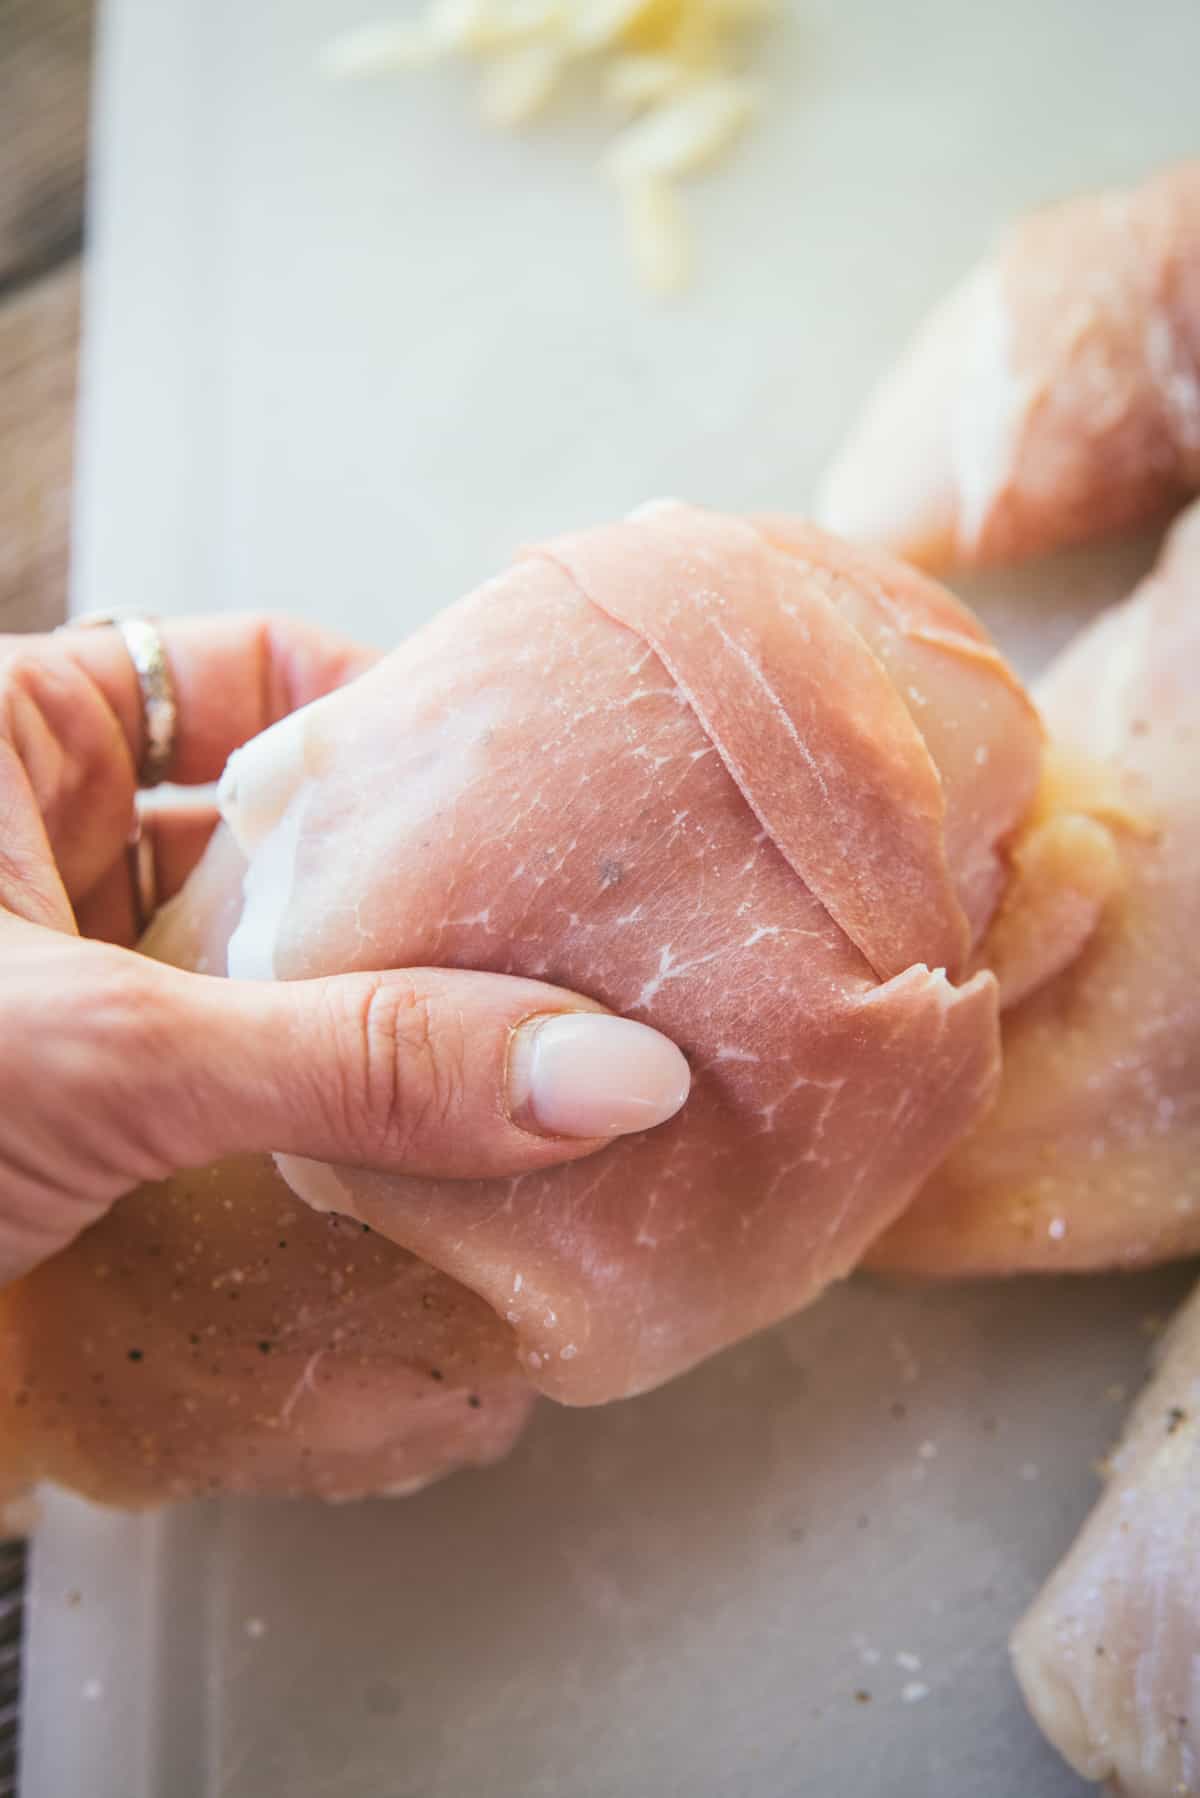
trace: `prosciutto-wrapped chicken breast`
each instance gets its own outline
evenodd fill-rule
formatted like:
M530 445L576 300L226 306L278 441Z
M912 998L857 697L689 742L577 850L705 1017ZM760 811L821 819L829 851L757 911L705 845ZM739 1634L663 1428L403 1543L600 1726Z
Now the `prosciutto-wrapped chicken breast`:
M900 364L881 384L827 478L818 513L831 529L895 551L930 568L1010 561L1157 520L1200 487L1200 161L1164 170L1140 186L1076 199L1032 215L1011 228L996 250L933 314Z
M15 1481L47 1474L100 1496L141 1503L203 1488L346 1494L399 1488L504 1451L536 1390L577 1405L638 1393L803 1305L852 1266L983 1112L999 1075L996 981L973 963L1008 879L1005 851L1038 786L1043 736L1030 702L975 620L922 577L786 521L752 524L667 504L532 551L351 685L260 736L232 761L222 790L226 827L145 946L178 965L276 979L379 967L466 966L549 979L670 1034L691 1062L692 1097L675 1120L574 1165L514 1179L426 1180L296 1162L218 1167L133 1195L64 1254L0 1297L0 1411Z

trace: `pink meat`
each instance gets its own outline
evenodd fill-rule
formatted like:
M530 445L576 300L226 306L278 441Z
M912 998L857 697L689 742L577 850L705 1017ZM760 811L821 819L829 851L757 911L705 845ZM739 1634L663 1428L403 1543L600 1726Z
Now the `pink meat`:
M714 520L699 538L684 508L660 509L651 535L634 522L556 542L547 552L601 609L651 645L692 708L728 771L782 856L882 978L922 961L957 972L966 956L967 927L945 864L943 787L926 744L895 686L818 578L772 550L765 537L738 520Z
M806 522L773 516L757 521L757 528L827 592L835 605L887 671L895 691L911 714L938 772L943 796L945 856L974 944L983 935L1009 874L1005 846L1016 806L1023 807L1031 794L1018 798L1013 783L1029 771L1028 745L1034 713L1029 698L979 622L947 590L909 566L882 554L851 547Z
M690 1102L672 1123L568 1167L511 1180L433 1181L280 1160L288 1184L331 1217L297 1205L268 1165L233 1164L135 1195L54 1262L0 1298L0 1416L11 1476L48 1475L126 1503L211 1487L344 1494L395 1488L503 1452L537 1389L574 1404L639 1392L799 1307L852 1266L983 1111L998 1078L996 983L988 972L956 986L953 971L982 938L1004 879L1003 847L1030 804L1041 760L1040 727L1020 688L973 621L939 588L785 520L758 528L679 507L661 508L531 554L410 639L364 678L261 737L232 762L223 791L230 822L145 946L176 964L279 979L386 966L453 965L545 977L654 1024L680 1042L694 1070ZM132 1328L151 1350L134 1368L125 1359Z
M433 624L354 688L314 709L306 723L301 763L319 775L295 791L275 835L298 836L290 893L269 898L273 972L285 978L384 965L450 964L532 974L584 992L673 1036L693 1064L693 1095L680 1119L576 1167L500 1182L433 1182L341 1170L341 1188L290 1164L296 1189L352 1212L483 1295L513 1327L530 1380L565 1402L591 1403L646 1388L798 1307L851 1266L985 1103L995 1078L994 997L988 978L957 989L936 966L967 934L946 881L942 780L882 664L839 610L839 551L807 566L736 523L673 506L532 555ZM1009 771L1007 815L987 818L988 852L1029 803L1039 758L1039 728L1024 704L1003 750ZM963 712L979 694L1007 706L1014 683L985 659L958 665ZM904 942L913 963L884 982L831 913L831 905L860 917L880 960L891 966ZM954 782L989 781L966 721ZM241 766L236 803L253 808L254 767ZM815 636L825 682L820 694L804 668ZM879 837L847 824L859 794ZM911 872L895 877L890 850L899 838ZM815 868L830 903L797 874ZM775 758L795 777L791 807ZM847 834L866 865L848 865Z
M1139 186L1078 198L1019 220L996 249L936 310L896 369L882 382L827 478L820 510L830 527L932 566L1004 562L1155 521L1200 488L1200 161L1163 170Z

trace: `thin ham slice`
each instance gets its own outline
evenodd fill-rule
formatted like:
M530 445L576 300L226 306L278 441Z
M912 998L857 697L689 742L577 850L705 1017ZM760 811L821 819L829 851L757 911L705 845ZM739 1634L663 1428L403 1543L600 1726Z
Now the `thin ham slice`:
M553 543L548 553L600 609L638 634L654 651L692 707L727 770L782 856L883 979L921 961L957 972L965 959L968 929L945 863L943 787L927 745L896 687L829 592L828 574L777 552L765 536L737 519L714 519L700 536L686 507L655 508L653 532L635 522Z
M972 942L978 943L1010 874L1007 846L1013 813L1013 763L1008 744L1028 741L1033 715L1030 699L977 619L937 583L885 554L850 547L807 522L782 516L756 519L756 527L823 587L840 614L851 624L889 674L894 690L909 712L938 771L943 795L945 853ZM964 702L969 691L970 729L963 730Z
M320 1414L294 1456L292 1423L317 1396L303 1390L282 1419L303 1367L282 1370L247 1437L230 1430L221 1378L196 1391L193 1350L137 1251L151 1232L165 1267L185 1261L205 1232L187 1204L135 1198L7 1301L9 1360L30 1371L72 1305L98 1320L133 1305L160 1327L138 1419L172 1408L184 1391L200 1406L194 1455L163 1445L155 1476L172 1491L201 1481L352 1491L421 1476L405 1444L409 1399L429 1407L427 1314L408 1300L426 1269L461 1309L478 1409L463 1405L424 1439L425 1472L492 1455L519 1421L518 1389L581 1405L638 1393L805 1303L852 1266L988 1104L998 1075L996 984L986 970L957 985L951 972L977 946L994 906L1002 849L1033 798L1041 757L1040 725L1007 669L949 595L778 522L768 532L675 505L529 553L353 684L262 736L233 760L223 788L226 829L145 946L179 964L275 979L387 966L459 965L546 978L655 1025L681 1044L694 1070L691 1100L672 1123L572 1166L510 1180L434 1181L283 1161L283 1176L312 1205L302 1258L255 1260L256 1297L281 1324L302 1310L317 1393L345 1378L388 1409L389 1427L355 1459L336 1432L325 1484L318 1483ZM393 1335L348 1348L320 1329L323 1246L348 1218L370 1226L375 1318L394 1310ZM92 1393L58 1354L59 1425L24 1426L27 1465L120 1486L95 1430L72 1459L58 1447ZM233 1223L200 1313L263 1379L276 1379L275 1351L258 1359L222 1278L250 1265ZM280 1200L275 1182L230 1168L211 1175L205 1191L253 1233ZM121 1298L98 1272L120 1237ZM109 1374L120 1337L94 1327ZM269 1434L258 1472L249 1449L258 1426ZM127 1464L132 1432L120 1431L111 1454Z
M1200 161L1165 170L1139 186L1073 200L1023 219L931 317L897 369L882 383L827 478L819 510L829 527L935 567L1003 562L1158 520L1200 487Z

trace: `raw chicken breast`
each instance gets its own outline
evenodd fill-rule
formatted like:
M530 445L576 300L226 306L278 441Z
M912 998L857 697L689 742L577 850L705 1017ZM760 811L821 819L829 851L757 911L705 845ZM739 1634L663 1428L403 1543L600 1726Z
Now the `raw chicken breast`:
M0 1399L4 1415L0 1495L10 1497L46 1476L104 1502L133 1507L213 1491L281 1495L306 1492L329 1498L408 1492L459 1466L492 1462L510 1449L535 1400L516 1363L511 1333L475 1294L351 1220L316 1214L290 1191L268 1158L244 1158L140 1189L66 1251L0 1296Z
M911 1208L870 1254L874 1266L948 1275L1134 1266L1200 1251L1200 503L1175 525L1157 568L1130 601L1104 616L1066 651L1038 689L1043 714L1056 745L1069 752L1065 776L1046 824L1035 823L1016 852L1017 871L984 953L1005 982L1005 951L1025 964L1002 1027L1004 1073L999 1101L981 1126L949 1158Z
M356 682L260 737L231 762L222 793L228 821L178 900L159 917L146 948L181 965L278 979L387 966L456 965L541 976L655 1025L681 1043L694 1070L691 1099L676 1120L573 1165L512 1180L430 1181L280 1159L289 1186L333 1218L302 1211L262 1166L221 1168L128 1200L56 1262L1 1298L4 1436L24 1444L24 1469L125 1498L217 1485L343 1493L392 1487L501 1451L533 1388L578 1405L638 1393L797 1308L850 1268L982 1112L998 1079L997 988L986 970L964 977L1004 886L1003 847L1028 809L1040 773L1041 730L1028 700L977 624L949 596L919 577L792 524L751 525L673 505L529 553Z
M1006 561L1078 542L1160 517L1200 486L1200 162L1163 172L1139 187L1071 201L1024 219L931 317L898 368L881 385L828 477L818 509L824 523L850 537L884 545L930 567Z
M1164 1342L1161 1369L1139 1402L1122 1443L1109 1461L1106 1492L1080 1536L1013 1635L1014 1663L1026 1700L1044 1733L1085 1778L1109 1780L1123 1798L1169 1798L1200 1792L1200 1298L1198 1291L1175 1319Z

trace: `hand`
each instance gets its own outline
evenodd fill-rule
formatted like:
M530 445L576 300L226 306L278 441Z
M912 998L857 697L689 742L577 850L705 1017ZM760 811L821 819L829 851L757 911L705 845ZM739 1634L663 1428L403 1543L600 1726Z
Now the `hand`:
M15 1277L67 1243L134 1185L237 1152L267 1150L420 1174L459 1177L520 1173L592 1153L614 1135L651 1126L674 1114L688 1093L688 1067L679 1051L656 1032L540 982L443 969L380 973L284 984L240 982L181 972L133 952L140 921L128 850L145 729L140 681L117 630L73 628L47 637L0 637L0 1281ZM227 618L161 624L179 709L169 778L184 785L213 782L233 749L283 715L352 677L372 660L370 652L290 620ZM146 822L158 893L169 898L197 862L216 820L215 811L193 807L152 813Z

